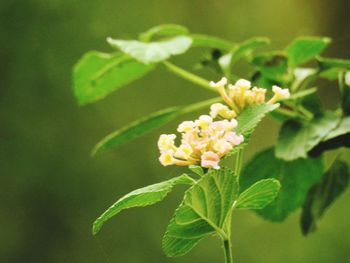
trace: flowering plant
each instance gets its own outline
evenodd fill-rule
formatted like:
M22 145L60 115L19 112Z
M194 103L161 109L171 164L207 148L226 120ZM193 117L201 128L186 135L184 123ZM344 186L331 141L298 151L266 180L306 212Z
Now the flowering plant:
M75 94L80 104L92 103L104 97L113 91L145 75L160 64L176 75L197 85L221 95L215 98L185 106L173 107L156 112L110 134L100 141L93 149L94 155L138 137L166 123L183 114L206 108L207 115L201 115L195 121L183 121L176 130L182 134L178 145L175 134L163 134L159 137L158 146L160 153L159 161L163 166L174 165L189 167L188 173L131 192L120 199L103 213L93 224L93 234L97 233L106 221L124 209L154 204L164 199L174 186L180 184L190 185L169 224L163 239L163 249L168 256L179 256L188 252L204 237L214 234L221 238L226 262L232 262L231 245L231 220L233 209L253 209L262 217L279 223L298 208L302 208L301 229L305 235L312 231L325 211L346 188L350 177L348 165L335 150L350 146L350 60L327 58L319 56L331 41L327 38L305 37L296 39L283 50L255 53L256 49L269 43L266 38L254 38L241 43L235 43L211 36L192 34L184 27L176 25L162 25L141 33L138 40L119 40L108 38L108 43L119 51L109 54L93 51L83 56L74 69ZM275 147L256 154L242 169L243 150L247 146L256 126L267 114L281 123L281 129ZM205 48L207 54L199 63L200 67L208 67L223 77L217 82L210 82L169 62L170 57L183 54L195 47ZM317 88L310 86L318 79L337 81L341 97L339 107L332 111L323 108L316 94ZM249 80L237 78L233 67L239 60L246 61L253 69ZM221 160L232 156L235 160L233 168L223 166ZM336 158L325 167L324 157L327 153ZM316 67L305 67L310 60L316 62Z

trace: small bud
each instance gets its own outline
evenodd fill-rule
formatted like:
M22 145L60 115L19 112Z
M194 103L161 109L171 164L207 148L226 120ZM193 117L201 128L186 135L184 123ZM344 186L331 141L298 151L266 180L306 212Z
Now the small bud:
M236 87L250 89L251 85L251 82L247 80L243 79L238 79L240 80L236 81L235 85Z
M180 132L188 132L195 128L196 124L192 121L185 121L181 123L178 127L177 131Z
M195 123L198 127L202 128L202 129L207 127L210 123L212 123L213 120L211 116L207 115L201 115L198 120L195 121Z
M217 82L211 81L210 84L213 88L219 88L224 87L227 83L227 79L228 78L224 77L219 81Z
M232 110L230 110L227 106L220 103L214 103L216 104L212 104L210 108L210 114L212 118L216 118L217 116L221 116L222 118L229 119L236 117L236 113Z

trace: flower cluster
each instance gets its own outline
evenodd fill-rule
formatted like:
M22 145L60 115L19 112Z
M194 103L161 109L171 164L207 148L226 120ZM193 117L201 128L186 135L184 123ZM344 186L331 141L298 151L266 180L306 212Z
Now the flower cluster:
M243 79L238 80L234 85L230 84L227 85L227 79L223 77L220 81L216 82L210 82L211 86L215 88L219 93L222 97L225 102L231 109L224 105L219 103L212 105L210 114L214 117L218 115L224 118L228 118L237 116L244 108L250 105L255 104L260 104L265 103L266 89L262 88L255 87L251 88L251 82L247 80ZM283 89L277 86L273 86L272 89L274 96L266 103L272 104L276 102L290 97L289 89Z
M242 135L237 135L234 131L237 125L237 121L235 119L227 120L214 121L212 117L208 115L203 115L194 121L185 121L179 125L177 130L181 133L181 144L178 148L175 144L176 135L174 134L167 135L165 134L161 135L158 141L158 145L161 155L159 159L163 166L172 165L186 166L190 165L199 164L203 167L208 168L220 169L219 164L220 159L233 149L236 146L243 142L244 139ZM223 114L219 109L215 109L217 114Z

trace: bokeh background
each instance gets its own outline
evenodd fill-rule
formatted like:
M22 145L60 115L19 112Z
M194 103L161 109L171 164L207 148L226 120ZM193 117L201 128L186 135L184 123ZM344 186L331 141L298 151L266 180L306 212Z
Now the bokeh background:
M94 49L108 52L112 50L106 43L106 37L131 38L150 27L163 23L178 23L189 27L192 32L210 34L237 41L256 36L266 36L272 39L274 48L282 48L296 36L305 35L331 36L335 41L325 54L350 59L350 2L346 0L250 0L244 1L212 0L140 1L27 0L0 1L0 226L0 262L12 263L33 262L82 262L86 263L99 262L155 263L162 262L221 262L223 258L219 240L214 238L206 239L188 255L174 259L166 258L161 249L161 238L175 208L181 200L184 188L178 187L164 202L151 207L126 211L107 223L96 238L91 235L91 223L103 210L128 191L178 175L183 169L161 167L157 160L158 156L156 142L159 134L174 131L176 121L116 150L92 158L88 155L94 144L106 134L147 113L172 105L177 105L209 98L211 94L172 75L160 66L145 78L131 84L97 103L79 108L72 94L72 66L84 52ZM319 231L306 238L301 235L298 225L300 211L296 212L282 224L273 224L248 211L235 214L233 226L234 253L236 262L252 262L319 263L350 262L350 212L349 207L350 191L347 191L328 212L321 222ZM256 152L274 144L279 126L271 120L265 120L259 127L245 156L246 161ZM326 83L320 92L324 102L331 108L337 98L336 84ZM175 59L184 67L192 70L193 56ZM209 78L206 71L197 73Z

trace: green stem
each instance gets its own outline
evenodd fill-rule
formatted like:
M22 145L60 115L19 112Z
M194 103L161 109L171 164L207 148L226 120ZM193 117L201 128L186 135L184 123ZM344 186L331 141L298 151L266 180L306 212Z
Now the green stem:
M197 103L192 104L188 106L183 107L183 109L181 111L183 114L192 112L200 109L205 108L213 104L214 103L221 102L222 100L222 98L220 97L217 97L203 101L201 101Z
M217 92L216 91L212 86L211 86L209 81L196 75L181 68L167 61L164 61L163 64L168 70L177 75L185 79L202 87L211 91Z
M314 114L301 105L300 106L299 104L298 109L306 118L306 119L311 120L314 116Z
M229 239L223 240L223 244L225 259L225 263L233 263L231 247L232 247L231 241L230 237Z
M225 220L225 231L226 235L223 239L223 244L225 259L225 263L233 263L232 250L231 227L232 221L232 213L234 208L234 204L231 208L227 217ZM237 191L239 194L239 179L240 177L243 160L243 149L240 149L237 154L236 156L235 171L235 176L237 176L237 181L238 187Z
M235 174L237 177L238 190L237 191L239 192L240 176L242 164L243 158L243 149L240 149L237 153L236 157L235 170Z

